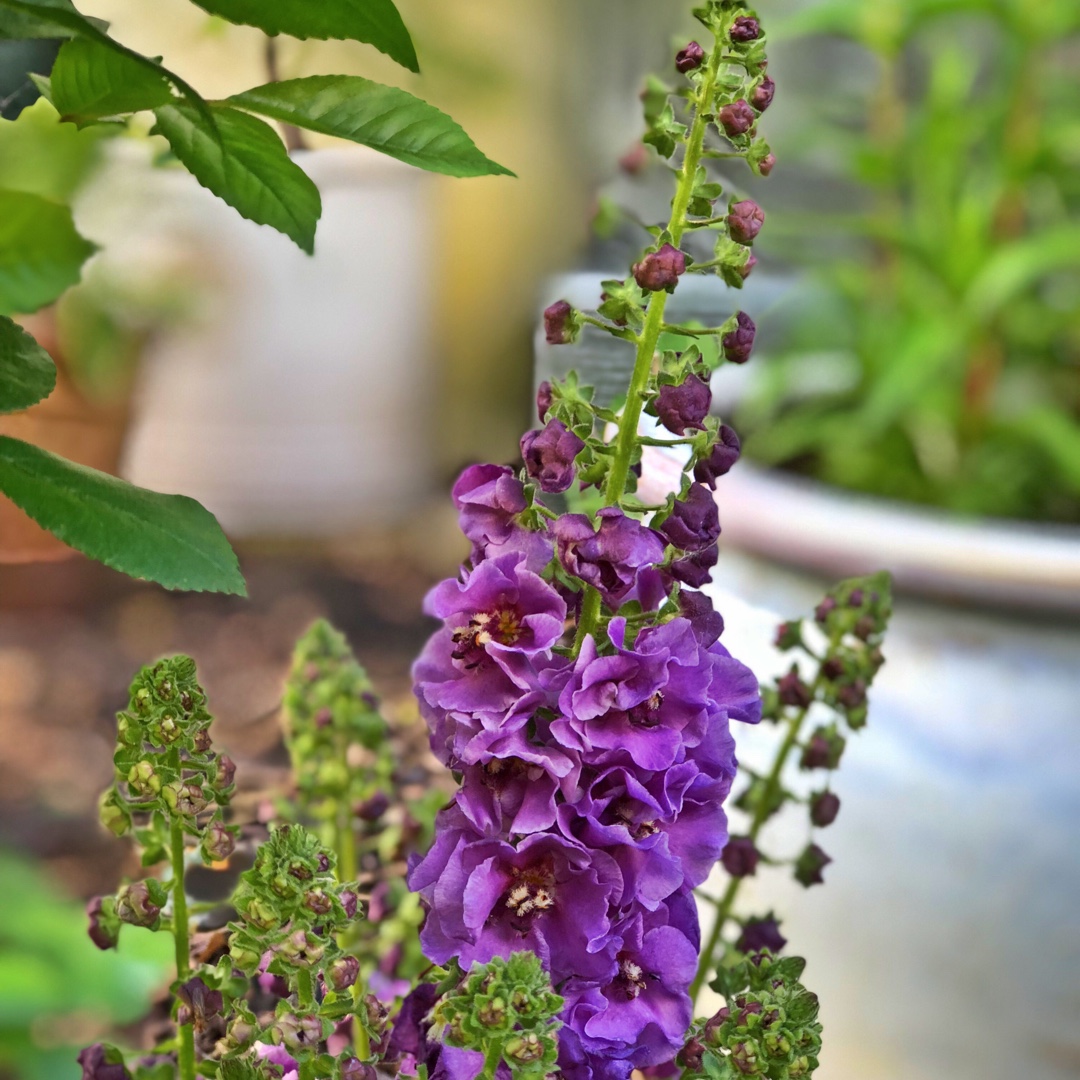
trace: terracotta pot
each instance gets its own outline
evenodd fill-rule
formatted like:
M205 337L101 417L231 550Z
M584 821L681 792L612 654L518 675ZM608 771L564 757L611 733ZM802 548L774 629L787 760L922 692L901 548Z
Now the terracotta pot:
M57 385L50 397L25 412L0 417L0 433L18 438L81 464L110 473L116 473L126 434L130 411L127 398L116 404L102 405L91 401L81 394L66 370L58 344L55 321L51 310L19 320L56 361L58 372ZM8 499L0 494L0 564L63 559L75 554L74 550L40 527Z

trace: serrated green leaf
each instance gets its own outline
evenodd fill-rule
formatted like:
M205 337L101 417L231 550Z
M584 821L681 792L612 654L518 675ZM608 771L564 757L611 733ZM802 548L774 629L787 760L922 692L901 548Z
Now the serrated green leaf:
M271 35L280 33L299 38L356 40L372 45L412 71L420 71L412 39L392 0L258 0L193 0L199 7L230 22L254 26Z
M154 581L169 589L247 594L236 557L215 518L194 499L148 491L101 472L71 462L10 436L0 436L0 490L41 526L53 532L62 541L128 576Z
M431 171L461 177L488 175L513 175L508 169L488 159L450 116L405 91L356 76L316 76L267 84L230 97L231 103L283 122L363 144L402 161Z
M163 73L157 73L123 53L117 52L95 41L77 39L65 43L60 49L50 77L50 91L53 104L64 119L93 120L120 114L153 109L168 103L172 97L169 82Z
M55 365L45 350L40 347L33 337L10 319L0 316L0 414L23 410L48 397L55 385L56 377Z
M33 312L53 301L67 288L79 280L82 265L97 248L75 231L70 208L28 192L0 190L0 314Z
M179 160L201 184L252 221L271 226L289 237L309 254L313 252L316 226L321 213L321 199L317 187L289 157L275 130L263 121L232 108L212 106L213 126L186 101L155 109L157 123L153 131L164 135Z

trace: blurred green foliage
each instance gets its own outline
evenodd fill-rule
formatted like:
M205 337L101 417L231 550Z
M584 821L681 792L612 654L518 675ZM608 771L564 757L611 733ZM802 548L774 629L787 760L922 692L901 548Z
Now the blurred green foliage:
M817 93L797 95L795 132L780 161L797 161L811 186L824 180L840 210L805 212L769 222L787 255L808 269L809 287L795 307L785 343L737 418L750 456L850 488L975 514L1080 522L1080 4L1075 0L812 0L787 20L786 38L829 57Z
M101 953L88 938L83 906L65 897L41 870L8 851L0 853L0 1075L26 1080L74 1080L80 1071L75 1059L80 1047L108 1032L112 1025L132 1022L145 1014L150 993L168 983L173 948L169 935L125 934L118 953Z

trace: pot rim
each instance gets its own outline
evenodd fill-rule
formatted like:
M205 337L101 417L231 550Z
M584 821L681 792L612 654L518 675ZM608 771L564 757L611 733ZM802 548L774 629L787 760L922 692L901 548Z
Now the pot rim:
M898 501L846 491L815 480L767 469L744 459L717 484L716 498L723 527L722 541L737 549L836 577L890 570L899 589L927 596L1053 613L1080 613L1080 527L997 519L965 520L946 511L912 506ZM660 501L680 484L681 460L675 453L659 448L646 448L641 491L649 501Z

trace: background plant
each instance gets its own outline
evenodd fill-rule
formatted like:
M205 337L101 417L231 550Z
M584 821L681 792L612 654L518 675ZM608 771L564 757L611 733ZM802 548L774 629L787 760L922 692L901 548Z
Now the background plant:
M69 0L0 0L0 39L64 39L49 76L37 79L40 90L54 104L61 122L79 125L129 123L135 114L153 112L155 133L164 136L175 158L203 185L250 220L276 228L310 254L321 209L320 194L263 117L363 144L419 167L456 176L507 174L508 170L486 158L451 118L407 92L355 76L323 75L271 83L211 103L162 63L122 45L97 21L83 16ZM169 587L243 593L245 588L235 557L212 516L191 499L152 493L71 463L21 440L0 435L0 491L61 540L116 569ZM34 312L52 302L79 279L82 266L96 249L77 232L68 206L33 190L0 188L0 412L20 412L49 396L56 381L52 359L9 316ZM419 70L410 36L391 0L362 5L336 0L314 6L283 0L254 6L233 0L206 0L198 6L229 21L257 26L268 34L368 42L411 70Z
M855 489L972 513L1066 521L1080 521L1080 206L1075 135L1080 118L1076 53L1080 16L1071 0L889 0L871 5L845 0L814 0L782 24L788 39L831 58L808 77L813 85L789 104L794 114L788 157L799 161L805 180L822 182L854 209L836 212L826 206L777 216L776 250L808 268L811 288L790 313L790 336L737 416L749 455Z

